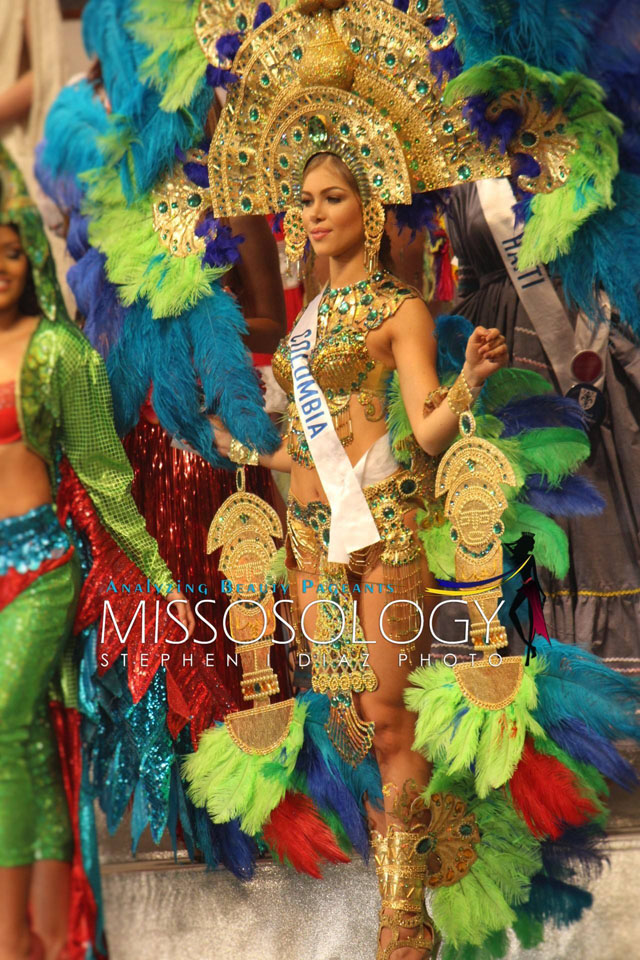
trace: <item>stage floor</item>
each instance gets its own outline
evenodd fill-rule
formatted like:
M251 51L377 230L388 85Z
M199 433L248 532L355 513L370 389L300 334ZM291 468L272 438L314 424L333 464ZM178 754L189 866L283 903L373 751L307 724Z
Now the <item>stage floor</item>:
M168 850L147 843L134 861L127 852L128 843L125 828L112 838L102 829L101 846L106 922L111 960L375 960L378 896L374 869L359 862L327 868L321 882L266 861L258 864L253 882L243 883L221 868L210 872L181 858L176 864ZM608 845L610 863L599 877L586 884L593 894L594 904L579 923L567 928L548 927L545 944L534 950L523 951L514 939L507 960L632 960L640 942L640 911L637 906L638 878L640 874L640 791L631 796L616 789L612 796L611 836Z

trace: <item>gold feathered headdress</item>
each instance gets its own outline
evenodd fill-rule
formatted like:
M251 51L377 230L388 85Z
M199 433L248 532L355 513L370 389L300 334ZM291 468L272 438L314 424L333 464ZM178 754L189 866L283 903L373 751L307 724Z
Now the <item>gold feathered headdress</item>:
M413 194L450 186L471 179L508 175L509 163L496 151L484 150L462 114L461 106L443 107L438 80L430 68L430 51L452 44L456 33L451 25L435 34L423 20L441 15L441 0L410 0L406 14L383 0L324 0L323 6L313 0L275 14L248 34L233 61L232 71L241 79L231 88L210 149L209 169L213 208L218 217L279 212L298 200L304 165L317 152L332 152L344 160L356 178L363 200L392 204L410 204ZM206 36L212 35L203 2L198 34L206 53Z

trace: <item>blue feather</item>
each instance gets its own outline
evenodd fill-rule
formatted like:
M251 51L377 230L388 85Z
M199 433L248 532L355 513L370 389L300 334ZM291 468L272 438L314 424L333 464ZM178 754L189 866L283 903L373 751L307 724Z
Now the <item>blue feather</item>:
M74 295L79 310L85 318L84 332L94 348L105 358L120 336L124 325L126 310L119 299L116 286L107 279L105 268L106 257L95 248L88 248L87 252L68 270L67 277L68 284ZM71 221L80 219L75 217Z
M604 844L605 835L603 830L591 824L587 826L569 828L556 840L546 840L540 845L544 872L548 877L559 880L569 880L578 874L582 877L595 877L600 874L605 864L610 863Z
M143 304L138 302L126 311L121 336L108 355L106 363L112 391L114 419L118 434L123 437L137 424L141 407L145 400L152 378L153 362L152 353L156 346L155 323L148 308Z
M579 921L584 911L590 908L593 902L593 897L588 891L560 880L551 879L539 874L532 879L529 897L528 901L517 908L517 912L526 914L532 918L542 921L551 921L558 927L566 926Z
M295 772L302 774L308 794L320 811L327 808L337 814L352 845L364 859L368 860L369 843L366 822L357 802L345 784L327 767L321 752L310 737L306 737L303 746L298 755Z
M239 820L235 819L223 824L213 824L203 808L202 813L207 819L220 852L220 860L237 878L248 881L253 876L258 852L255 841L240 829Z
M371 753L355 769L342 760L329 738L325 729L329 714L329 701L326 696L309 691L300 697L308 709L305 719L305 737L309 737L320 752L328 769L346 785L364 813L364 800L365 794L370 804L382 808L382 788L379 769L374 757Z
M89 0L83 11L83 36L87 53L99 56L105 86L113 111L109 118L109 127L103 147L107 150L107 143L122 154L116 157L126 198L130 201L136 193L145 193L154 185L160 174L175 163L175 147L185 151L201 138L214 92L206 83L205 75L197 86L190 104L175 112L165 112L160 108L161 96L157 90L139 81L137 71L150 52L146 46L135 40L128 26L134 15L132 0ZM129 160L133 166L133 179Z
M413 238L419 230L426 228L432 237L436 230L440 229L438 222L438 218L445 208L450 191L446 188L413 195L411 203L390 205L395 217L399 229L406 228L411 229Z
M573 399L551 394L547 395L516 397L493 412L505 425L501 437L509 438L523 431L545 427L568 427L585 430L585 415L579 403Z
M436 321L436 334L438 350L437 357L437 372L441 382L460 371L464 364L467 341L473 330L473 324L464 317L459 315L440 315Z
M622 171L613 183L613 208L600 211L590 218L576 233L570 253L549 263L549 270L560 277L565 298L570 306L580 308L592 319L603 314L597 298L600 290L604 290L608 295L614 310L618 313L622 324L629 328L636 337L640 339L640 245L637 240L640 230L640 176Z
M497 3L492 0L445 0L445 11L455 17L457 25L457 45L466 68L499 55L515 56L537 66L556 72L583 69L598 18L607 7L603 0L565 0L561 4L553 0L521 0L517 3Z
M229 461L219 455L213 444L211 427L201 408L201 394L206 409L217 413L225 422L233 425L234 435L262 451L275 449L280 444L280 436L264 411L260 388L241 338L247 327L236 301L215 283L210 296L201 299L193 309L180 317L153 320L147 307L139 302L127 310L122 335L108 356L107 365L114 401L114 417L119 435L124 436L138 421L140 408L146 398L149 387L153 382L152 403L161 424L170 435L185 441L215 466L230 467Z
M97 139L106 133L108 126L108 114L88 81L83 80L62 89L49 109L45 123L42 142L38 154L38 168L45 170L54 181L66 175L75 179L80 174L101 164L101 153Z
M198 371L195 365L191 340L189 333L189 314L185 317L169 318L153 321L152 363L151 378L153 383L152 404L161 424L170 435L181 441L185 441L216 467L225 463L215 450L210 423L200 410ZM205 298L198 306L206 302Z
M606 502L597 489L589 480L578 475L568 476L556 487L552 487L541 475L528 475L526 485L518 499L549 516L585 516L599 514L604 508Z
M583 721L589 728L610 741L627 738L640 739L640 721L636 714L640 700L640 684L634 679L611 670L595 655L576 646L552 640L539 653L546 668L537 676L538 702L534 715L545 729L557 725L570 718Z
M547 727L546 732L560 747L576 759L593 766L604 776L614 781L626 790L630 790L638 784L638 778L632 766L625 760L608 740L576 718L567 718L558 724Z
M242 442L255 446L262 452L271 452L278 447L282 439L264 410L260 387L242 339L247 330L244 318L237 302L217 284L213 285L211 297L204 298L191 310L187 321L194 366L203 388L205 409L218 414L224 422L232 427L234 435Z

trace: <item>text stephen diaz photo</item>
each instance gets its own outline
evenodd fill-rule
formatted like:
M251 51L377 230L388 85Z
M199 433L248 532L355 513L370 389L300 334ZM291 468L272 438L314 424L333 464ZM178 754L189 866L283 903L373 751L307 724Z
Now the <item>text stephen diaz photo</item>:
M148 645L166 644L169 648L160 655L163 666L178 656L185 663L194 664L194 651L184 652L183 644L190 642L196 645L202 665L209 667L217 667L216 654L202 649L215 643L219 632L209 618L214 613L216 600L208 596L207 584L153 584L149 580L141 584L117 584L112 580L105 591L111 596L104 600L100 636L100 644L116 639L123 645L138 632L139 643ZM287 585L252 584L234 585L230 580L222 580L219 587L224 595L241 595L226 605L221 622L224 636L241 648L263 639L267 631L267 616L260 599L270 594L284 594L272 604L275 621L283 625L284 637L275 630L273 644L285 646L298 641L296 630L282 613L293 601L287 597ZM336 584L328 585L305 579L302 593L315 593L317 597L303 606L300 619L301 632L308 642L322 646L339 641L356 642L354 618L351 636L345 636L345 619L340 605L330 597L341 592ZM369 645L386 641L398 646L398 665L406 663L407 655L401 648L410 644L424 632L425 620L421 607L412 600L394 597L384 604L379 615L379 638L357 641ZM331 603L340 611L343 629L326 641L318 641L306 631L305 623L308 610L321 603ZM418 610L419 622L415 637L402 642L391 639L385 629L385 619L390 609L399 604L410 604ZM241 641L233 636L229 623L230 610L237 605L257 607L262 611L262 629L253 639ZM428 628L433 641L452 646L465 645L469 640L469 617L456 618L462 636L442 638L434 630L434 617L444 605L457 604L467 609L467 602L461 598L448 598L435 605L429 616ZM160 598L175 589L190 598L196 622L196 630L192 638L172 609L185 600L174 600L165 604ZM134 611L123 618L115 595L140 594L140 599ZM394 594L392 584L356 585L351 586L351 593ZM501 600L491 620L487 619L479 604L474 603L487 625L487 638L490 624L505 602ZM177 628L183 635L177 639L164 636L162 623L171 628L174 638ZM239 665L238 655L226 653L226 664ZM307 653L298 653L299 667L309 666ZM452 666L458 661L455 653L446 653L445 662ZM109 659L106 653L98 653L100 665L106 668ZM138 654L141 667L149 655L142 652ZM420 656L421 665L430 664L430 656ZM153 640L147 636L147 626L153 626ZM501 656L495 653L493 665L499 665ZM359 600L354 594L353 603L356 614ZM128 659L128 652L123 649L122 658Z

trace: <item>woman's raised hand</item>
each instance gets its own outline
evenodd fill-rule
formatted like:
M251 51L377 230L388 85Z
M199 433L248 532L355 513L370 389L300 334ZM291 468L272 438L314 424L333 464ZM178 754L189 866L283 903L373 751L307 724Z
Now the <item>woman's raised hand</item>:
M486 379L498 370L508 364L508 353L505 338L497 328L488 329L478 325L468 339L466 350L465 375L471 388L482 385Z
M229 456L231 440L233 439L232 435L219 417L209 414L208 418L212 426L216 448L221 455L227 457Z

